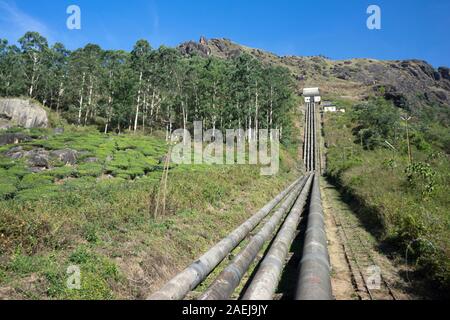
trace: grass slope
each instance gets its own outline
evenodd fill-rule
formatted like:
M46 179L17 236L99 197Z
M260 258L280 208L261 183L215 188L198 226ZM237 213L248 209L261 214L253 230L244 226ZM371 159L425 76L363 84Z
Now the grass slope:
M5 157L0 158L0 173L3 201L0 201L0 298L57 299L122 299L143 298L245 220L297 177L295 152L281 151L281 166L279 175L271 177L260 176L258 166L176 166L169 173L167 206L165 215L157 219L153 217L154 198L162 175L160 160L167 151L165 141L152 137L128 135L105 135L86 129L68 128L63 135L55 135L45 130L33 130L28 133L38 139L21 144L25 150L38 147L48 150L70 148L79 151L78 163L73 166L66 166L61 163L52 163L53 169L33 174L26 169L24 160L13 161ZM81 290L69 290L66 284L69 277L66 271L70 265L79 266L81 273ZM96 163L83 162L88 158L98 158ZM0 152L8 151L13 146L4 146Z
M404 257L407 250L411 264L417 264L422 276L433 280L448 293L450 281L450 224L448 188L450 181L450 162L447 154L437 147L433 140L428 139L425 148L423 141L413 141L413 155L416 168L413 175L409 175L406 142L403 136L399 138L396 152L386 147L379 147L369 151L362 147L352 131L355 127L353 105L351 101L338 99L337 104L347 108L347 114L335 114L325 113L324 118L324 133L327 146L327 175L333 181L339 184L355 204L365 225L370 226L381 240L385 240L399 249L399 253Z

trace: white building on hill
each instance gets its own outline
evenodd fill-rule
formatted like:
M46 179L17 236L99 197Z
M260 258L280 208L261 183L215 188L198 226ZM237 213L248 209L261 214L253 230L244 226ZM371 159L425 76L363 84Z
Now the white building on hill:
M303 94L305 101L305 103L315 102L316 103L320 103L321 101L320 91L319 88L304 88L303 90Z

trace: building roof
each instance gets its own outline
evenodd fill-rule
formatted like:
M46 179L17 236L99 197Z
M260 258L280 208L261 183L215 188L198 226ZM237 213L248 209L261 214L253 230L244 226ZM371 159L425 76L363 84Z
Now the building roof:
M303 96L320 96L320 93L319 88L304 88L303 91Z

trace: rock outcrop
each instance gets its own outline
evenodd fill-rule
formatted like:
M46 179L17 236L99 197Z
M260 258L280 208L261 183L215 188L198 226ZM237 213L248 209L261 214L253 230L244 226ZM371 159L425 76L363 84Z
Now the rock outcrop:
M236 57L240 55L243 51L243 47L233 43L229 40L225 39L212 39L208 40L202 36L199 42L190 41L182 44L178 46L179 52L184 55L192 55L196 54L204 57L213 56L226 59Z
M51 156L52 156L58 159L64 163L66 165L74 165L77 161L77 151L75 150L68 149L64 149L62 150L56 150L51 152Z
M69 149L56 150L50 151L43 148L35 148L31 150L27 150L22 146L14 146L7 151L3 153L3 155L13 160L24 159L28 167L31 172L40 172L45 170L52 169L52 165L55 160L61 162L65 165L74 166L77 162L77 157L79 153L75 150ZM95 162L99 160L95 158Z
M49 124L47 113L45 110L36 103L26 100L18 98L0 98L0 117L3 123L8 122L10 126L17 126L27 128L44 128L48 127L48 122ZM9 126L5 126L6 128Z
M8 133L4 134L0 134L0 146L2 146L12 144L17 144L26 141L30 141L31 139L30 137L25 135L21 133Z

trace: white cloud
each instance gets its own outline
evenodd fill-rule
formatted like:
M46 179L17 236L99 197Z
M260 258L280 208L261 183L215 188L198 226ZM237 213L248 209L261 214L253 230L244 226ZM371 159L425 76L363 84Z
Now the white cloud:
M52 34L50 30L46 25L46 24L31 16L18 8L14 2L4 0L0 0L0 38L6 37L13 41L15 41L24 34L28 31L35 31L40 33L48 38L51 38Z

